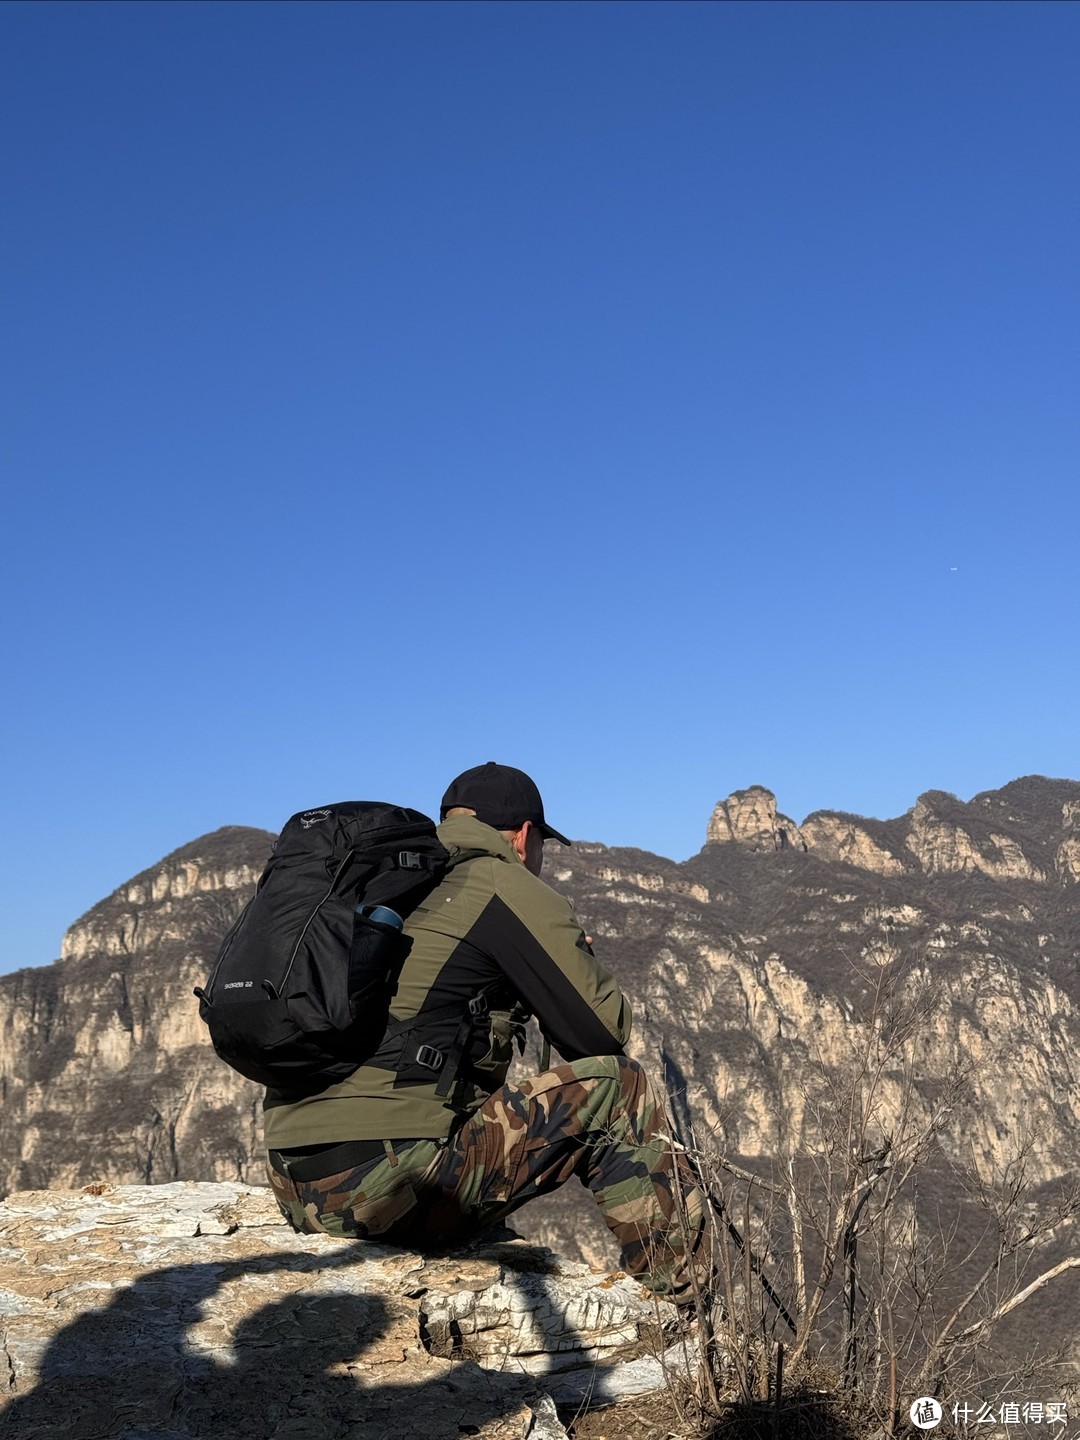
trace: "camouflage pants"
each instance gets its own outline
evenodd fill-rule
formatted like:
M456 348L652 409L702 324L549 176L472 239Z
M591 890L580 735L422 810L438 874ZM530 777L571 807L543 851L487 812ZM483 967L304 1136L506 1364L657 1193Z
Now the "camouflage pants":
M463 1242L536 1197L553 1192L574 1175L589 1188L621 1249L625 1269L659 1294L679 1296L689 1283L688 1266L705 1236L704 1206L687 1167L671 1153L664 1112L639 1064L624 1057L593 1057L557 1066L515 1088L507 1086L492 1094L447 1141L394 1142L385 1155L355 1169L303 1183L270 1169L270 1179L282 1211L295 1229L360 1239L377 1238L422 1249Z

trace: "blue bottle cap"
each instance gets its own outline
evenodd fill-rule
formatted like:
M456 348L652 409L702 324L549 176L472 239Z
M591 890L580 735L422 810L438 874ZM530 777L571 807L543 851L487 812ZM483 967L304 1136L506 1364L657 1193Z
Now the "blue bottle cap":
M401 929L403 925L403 919L398 913L386 906L378 905L371 907L362 907L361 912L364 917L374 923L390 926L396 929Z

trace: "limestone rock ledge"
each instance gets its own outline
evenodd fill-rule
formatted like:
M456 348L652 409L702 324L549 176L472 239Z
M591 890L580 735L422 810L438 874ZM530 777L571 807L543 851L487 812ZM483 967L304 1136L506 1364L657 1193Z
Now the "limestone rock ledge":
M79 1192L35 1191L11 1194L0 1208L0 1436L29 1440L345 1440L379 1440L399 1434L414 1440L456 1440L462 1432L497 1440L559 1440L567 1435L555 1406L595 1405L659 1390L693 1359L683 1344L669 1342L675 1313L623 1274L607 1274L518 1241L493 1243L434 1257L386 1246L294 1234L282 1221L268 1189L232 1183L181 1182L155 1186L90 1186Z

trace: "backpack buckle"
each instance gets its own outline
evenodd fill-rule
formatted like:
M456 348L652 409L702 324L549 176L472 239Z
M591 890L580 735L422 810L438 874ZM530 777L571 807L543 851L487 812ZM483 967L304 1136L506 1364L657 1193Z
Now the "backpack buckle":
M445 1053L429 1045L423 1044L418 1049L415 1056L416 1063L435 1072L440 1071L445 1063Z
M480 1019L487 1015L488 1011L488 1004L486 995L482 993L468 1000L468 1009L470 1016L474 1019Z
M398 860L398 864L399 868L409 870L419 870L423 868L421 856L417 852L399 851Z

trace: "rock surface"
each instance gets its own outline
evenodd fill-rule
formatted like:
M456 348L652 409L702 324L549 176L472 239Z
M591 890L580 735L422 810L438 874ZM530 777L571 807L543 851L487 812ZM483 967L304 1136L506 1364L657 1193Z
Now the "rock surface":
M661 1389L668 1369L686 1365L684 1352L661 1338L675 1313L625 1276L599 1273L519 1242L490 1244L436 1259L389 1247L291 1233L265 1187L183 1182L150 1187L93 1185L81 1192L23 1192L0 1205L0 1337L8 1382L0 1408L0 1435L29 1440L129 1439L204 1440L238 1436L373 1440L396 1434L431 1440L471 1433L493 1440L555 1440L566 1435L554 1402L573 1407Z

